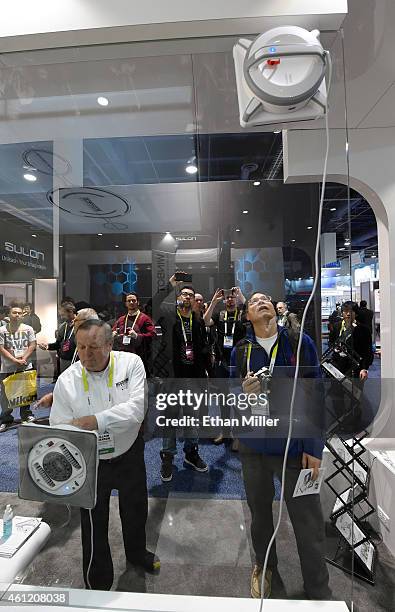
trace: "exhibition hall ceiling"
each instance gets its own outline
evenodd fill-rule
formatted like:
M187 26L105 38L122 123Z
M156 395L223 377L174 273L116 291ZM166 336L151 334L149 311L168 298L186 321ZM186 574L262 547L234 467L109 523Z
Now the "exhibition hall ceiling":
M60 231L65 234L106 234L138 232L205 232L206 219L201 214L207 202L218 208L218 183L236 181L246 182L237 204L240 215L250 197L263 206L259 196L265 182L282 182L282 137L273 128L240 130L233 62L231 51L236 37L225 36L217 39L182 41L159 43L127 44L6 54L0 55L0 195L3 211L36 229L52 231L53 203L60 206ZM341 33L323 32L322 43L331 50L334 65L329 126L342 130L346 141L345 118L344 65L346 70L349 127L383 125L392 117L395 73L390 60L387 12L393 10L388 4L352 2L344 25L344 56ZM324 230L337 232L339 253L351 232L352 248L374 250L377 246L376 224L370 207L358 194L351 192L349 219L347 188L333 185L326 190ZM36 182L25 181L23 173L36 172ZM195 164L198 170L195 174L187 174L186 166ZM125 208L124 219L108 213ZM320 129L320 123L305 123L305 129ZM98 103L99 96L109 102L103 106ZM372 86L363 86L370 74ZM73 205L81 214L69 212ZM100 209L98 216L93 214L95 207Z

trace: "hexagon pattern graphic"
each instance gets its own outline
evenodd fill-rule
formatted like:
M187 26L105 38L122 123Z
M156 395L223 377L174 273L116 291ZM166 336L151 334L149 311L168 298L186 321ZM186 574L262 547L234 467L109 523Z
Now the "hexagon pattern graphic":
M102 267L102 270L95 272L92 279L94 284L104 289L107 287L112 296L120 298L119 297L128 292L136 290L137 282L137 275L134 262L127 262L123 263L119 263L109 264Z
M246 296L250 295L254 291L261 291L269 293L276 299L281 299L284 295L285 288L284 267L283 257L281 248L273 248L250 249L243 251L235 262L235 275L238 283L241 289Z

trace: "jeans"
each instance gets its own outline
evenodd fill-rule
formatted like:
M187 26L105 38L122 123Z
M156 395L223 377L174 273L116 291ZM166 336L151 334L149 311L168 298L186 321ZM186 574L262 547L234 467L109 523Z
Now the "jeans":
M293 497L294 488L301 469L301 456L296 457L289 457L286 470L285 491L285 499L296 540L306 594L313 599L328 599L332 596L329 587L329 575L325 560L325 530L319 495L312 495ZM272 506L275 492L273 480L274 473L281 478L283 456L266 455L255 451L240 442L240 455L247 500L252 519L251 528L251 536L257 564L263 566L268 545L274 531ZM268 568L273 570L278 565L275 541L269 553Z

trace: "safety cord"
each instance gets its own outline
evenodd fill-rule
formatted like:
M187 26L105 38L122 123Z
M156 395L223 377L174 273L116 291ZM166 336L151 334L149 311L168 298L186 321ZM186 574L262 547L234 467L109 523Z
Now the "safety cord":
M299 372L301 347L302 346L304 326L308 310L313 299L318 285L319 273L319 254L323 207L326 180L327 176L327 166L329 154L329 134L328 111L328 101L332 75L332 65L329 52L325 51L328 61L328 77L327 102L325 116L326 142L326 148L323 172L317 227L317 234L314 263L315 267L315 276L312 291L304 309L301 323L296 355L296 365L295 369L289 415L289 425L287 441L283 459L279 511L277 523L267 549L263 567L261 583L261 598L259 612L263 612L264 600L264 587L268 561L270 552L276 538L281 523L284 501L286 469L289 449L293 431L293 419L294 403Z
M86 575L86 581L89 589L92 590L92 588L89 579L89 574L90 572L93 559L94 544L93 529L92 510L88 509L90 520L90 524L91 544L91 553Z

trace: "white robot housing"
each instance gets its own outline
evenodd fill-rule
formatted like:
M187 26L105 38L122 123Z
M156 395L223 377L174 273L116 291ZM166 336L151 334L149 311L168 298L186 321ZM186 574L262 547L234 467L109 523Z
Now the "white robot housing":
M309 31L296 26L280 26L260 35L253 41L246 39L240 39L233 49L236 77L240 122L242 127L256 126L268 124L277 124L316 119L323 116L326 110L327 98L325 78L330 62L330 56L320 43L318 30Z

